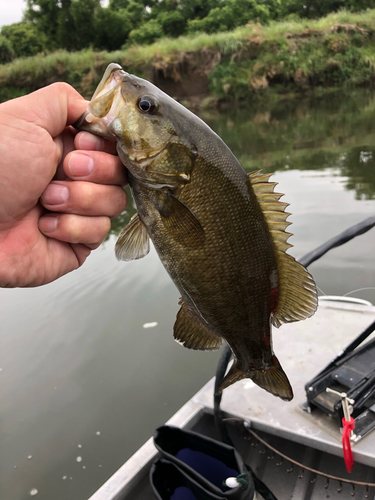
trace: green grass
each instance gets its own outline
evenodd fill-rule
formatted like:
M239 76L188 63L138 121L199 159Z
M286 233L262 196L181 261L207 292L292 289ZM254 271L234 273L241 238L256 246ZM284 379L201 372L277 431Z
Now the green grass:
M211 67L209 93L218 100L255 99L272 92L283 93L298 92L313 88L320 92L325 88L373 85L375 77L375 9L356 14L342 11L317 20L291 20L271 23L266 26L251 23L233 31L213 34L200 33L175 39L163 38L148 46L135 46L113 52L96 52L89 50L73 53L62 50L52 53L17 60L0 66L0 100L5 100L31 91L56 81L67 81L86 97L90 97L108 63L116 61L129 71L150 78L156 68L173 69L175 75L180 71L189 72L189 66L183 70L181 62L188 54L199 53L209 50L217 55L216 66ZM182 78L189 78L189 74L183 74Z

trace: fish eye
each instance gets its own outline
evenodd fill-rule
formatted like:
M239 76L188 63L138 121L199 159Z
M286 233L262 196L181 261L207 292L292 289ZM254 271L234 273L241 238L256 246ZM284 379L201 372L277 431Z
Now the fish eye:
M137 108L143 113L151 114L157 111L157 105L154 99L150 96L145 95L147 96L142 96L138 99L137 104Z

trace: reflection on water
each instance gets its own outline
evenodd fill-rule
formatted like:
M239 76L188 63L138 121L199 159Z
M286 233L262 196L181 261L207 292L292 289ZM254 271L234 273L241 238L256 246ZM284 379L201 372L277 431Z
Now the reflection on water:
M113 249L117 236L136 210L130 202L127 212L113 222L111 232L106 241L88 260L83 268L45 287L27 290L0 290L1 342L0 382L0 499L23 500L33 495L41 500L86 500L118 467L214 373L219 354L186 350L172 340L172 328L178 308L178 294L153 250L143 260L127 263L117 263ZM357 92L351 96L335 94L325 98L277 102L249 109L233 110L204 117L229 145L248 171L260 169L275 173L274 177L290 206L294 247L290 252L298 258L348 227L375 213L375 96L367 92ZM375 302L375 263L374 259L375 229L329 253L310 267L321 293L338 295L351 294ZM281 407L284 403L275 398L273 402ZM281 327L277 335L284 335Z
M266 172L290 170L306 170L337 169L340 176L348 177L347 188L356 191L358 197L372 199L375 192L375 170L374 166L375 134L374 120L375 116L375 96L371 93L364 91L346 95L336 94L297 101L280 101L270 104L269 108L234 110L228 113L204 118L224 140L240 160L245 169L250 172L261 168Z

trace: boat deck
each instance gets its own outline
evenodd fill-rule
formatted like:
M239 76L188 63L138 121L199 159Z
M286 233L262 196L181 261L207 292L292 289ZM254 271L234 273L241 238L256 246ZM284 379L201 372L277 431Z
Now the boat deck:
M330 303L322 303L314 316L308 320L282 326L279 330L273 329L273 342L274 350L293 387L294 399L287 403L271 395L258 387L250 380L245 379L230 387L224 391L221 406L224 411L251 422L251 428L265 431L341 457L342 453L341 435L337 421L317 409L310 414L302 410L302 405L306 400L304 385L321 370L348 344L375 319L375 307L350 304ZM375 432L353 445L353 456L355 461L375 467ZM213 381L211 381L192 399L205 407L212 407Z
M352 447L355 464L353 474L347 475L342 457L341 437L338 422L318 409L309 414L302 410L302 404L306 401L304 385L323 368L355 337L375 319L375 306L322 302L314 317L302 322L285 325L273 331L273 342L274 350L292 385L295 399L288 403L272 396L247 379L239 382L224 391L221 408L229 416L237 417L249 423L251 428L280 451L309 467L352 480L375 483L375 432L370 433ZM277 466L269 451L257 442L252 445L238 436L238 447L251 467L280 499L311 500L326 498L351 498L354 492L356 498L374 498L374 488L367 492L364 487L357 487L356 491L345 483L341 494L339 484L328 485L323 477L304 474L296 467L288 474L290 463ZM89 500L153 499L147 476L148 470L157 454L151 439L132 457L92 496ZM185 405L170 419L169 424L187 428L215 436L212 414L214 380L212 379Z

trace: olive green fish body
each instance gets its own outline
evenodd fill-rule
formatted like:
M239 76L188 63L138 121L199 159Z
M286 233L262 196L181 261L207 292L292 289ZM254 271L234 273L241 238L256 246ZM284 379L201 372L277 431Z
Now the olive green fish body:
M289 382L272 350L271 323L278 326L284 322L300 320L312 315L316 308L316 292L313 280L304 268L285 252L290 245L285 242L288 238L285 205L278 201L281 195L273 192L275 183L269 183L269 176L256 172L248 175L223 141L202 121L151 84L124 72L116 65L110 65L78 127L117 140L119 156L129 171L129 182L139 212L123 231L116 246L116 256L124 261L140 258L148 253L151 239L162 262L181 294L181 306L174 328L174 338L188 348L204 350L218 349L225 338L234 353L234 364L221 385L220 390L247 376L261 387L285 400L292 400L293 394Z
M264 368L272 361L269 330L272 287L270 276L277 274L277 267L272 248L273 243L262 217L255 195L248 192L246 175L242 168L236 168L232 175L198 157L195 162L190 182L184 188L177 198L190 209L202 226L205 236L204 243L187 245L175 239L175 234L166 229L155 200L155 191L135 183L133 190L140 218L145 225L162 262L179 290L185 303L192 309L221 336L230 343L238 360L246 352L251 351L254 367ZM268 347L260 338L259 347L251 336L252 331L262 331L268 342ZM255 309L265 313L254 315L250 313ZM249 340L247 348L243 349L241 345ZM240 337L241 343L235 342Z

